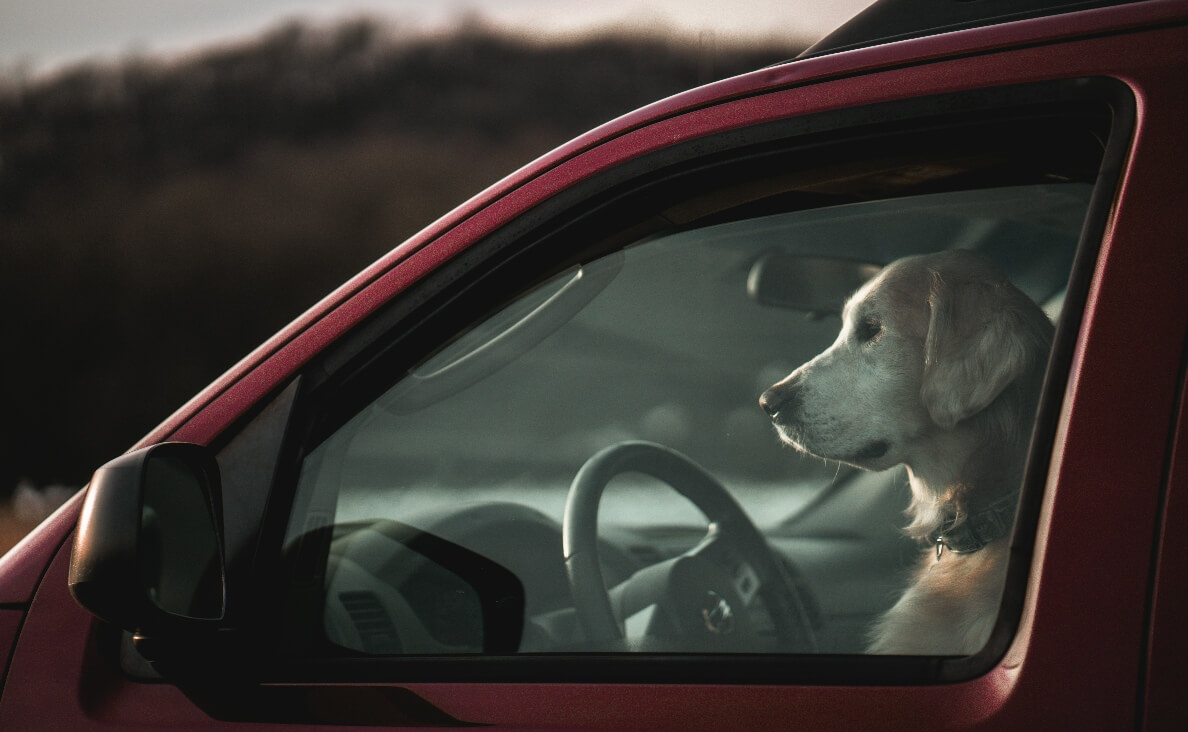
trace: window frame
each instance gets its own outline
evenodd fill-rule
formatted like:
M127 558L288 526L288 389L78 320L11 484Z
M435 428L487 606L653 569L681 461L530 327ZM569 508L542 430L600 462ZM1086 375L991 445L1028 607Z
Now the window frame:
M304 456L364 398L341 399L344 393L372 393L365 376L401 363L409 367L446 336L573 259L596 250L578 247L563 257L546 243L649 188L718 165L736 164L739 149L752 154L826 154L842 145L935 128L954 129L987 116L1018 119L1043 111L1065 115L1080 104L1109 109L1109 132L1070 276L1064 311L1057 327L1025 473L1002 606L989 642L981 652L969 657L926 657L649 654L550 654L546 656L285 658L260 670L267 681L403 682L459 681L865 685L949 683L975 677L992 667L1005 652L1021 618L1040 505L1067 381L1091 279L1135 125L1135 103L1129 88L1114 79L1095 77L991 88L885 103L780 120L689 141L616 165L568 188L475 243L388 304L318 356L302 372L299 392L260 534L251 614L265 647L279 652L283 642L269 622L283 594L280 553ZM633 238L639 230L628 227L623 239Z

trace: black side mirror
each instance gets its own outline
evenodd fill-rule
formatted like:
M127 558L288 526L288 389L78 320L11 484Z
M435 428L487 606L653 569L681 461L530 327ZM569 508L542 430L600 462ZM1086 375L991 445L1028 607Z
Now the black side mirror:
M92 614L123 629L150 636L217 627L225 612L220 473L212 453L206 447L184 443L163 443L126 454L102 466L92 478L79 521L69 572L69 587L76 601Z

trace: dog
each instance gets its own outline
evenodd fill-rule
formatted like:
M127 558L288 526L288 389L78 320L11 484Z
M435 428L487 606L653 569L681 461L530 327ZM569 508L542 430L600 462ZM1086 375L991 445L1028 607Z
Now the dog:
M1010 283L986 257L970 251L951 250L895 260L853 294L843 307L841 331L832 345L763 393L759 403L771 418L781 440L804 453L874 471L905 464L911 491L906 534L929 544L905 593L871 628L869 653L905 655L969 655L986 643L994 624L1006 572L1007 548L1034 417L1054 328L1039 306Z

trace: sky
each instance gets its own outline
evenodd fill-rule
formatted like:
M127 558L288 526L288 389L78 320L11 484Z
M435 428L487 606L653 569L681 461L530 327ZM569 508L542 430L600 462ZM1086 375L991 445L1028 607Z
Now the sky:
M0 0L0 69L23 69L30 73L44 73L78 61L115 59L132 54L166 58L210 46L248 39L295 17L321 23L364 15L391 19L405 26L427 30L445 27L473 12L493 26L541 36L563 36L610 26L665 29L693 35L712 30L723 41L784 35L811 41L818 39L869 4L869 0L269 0Z

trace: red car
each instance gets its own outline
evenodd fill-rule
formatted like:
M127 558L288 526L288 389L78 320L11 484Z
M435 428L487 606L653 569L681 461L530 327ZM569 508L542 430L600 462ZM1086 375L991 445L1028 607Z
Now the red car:
M693 90L608 123L506 178L386 255L262 346L119 458L0 562L0 729L245 726L249 724L681 729L1159 729L1188 719L1183 657L1188 651L1188 415L1185 411L1188 251L1182 172L1188 169L1188 2L894 2L885 0L799 59ZM758 397L834 343L872 354L896 335L859 309L896 262L953 249L976 251L1047 319L1034 416L1003 427L1026 438L1002 460L992 533L984 511L950 516L941 535L905 535L920 468L895 464L890 436L826 461L784 445ZM936 602L963 603L973 588L991 600L971 646L938 641L891 651L871 637L918 575L981 551L997 551L1002 575L962 576ZM833 401L864 400L869 383L910 370L867 359ZM911 637L943 640L954 615L907 615ZM886 430L867 397L868 418L837 432ZM776 417L782 435L812 453L811 441ZM983 534L985 548L954 539L960 526ZM987 329L992 313L961 325L972 339ZM793 408L767 394L771 414ZM990 363L1011 354L982 345ZM940 308L936 290L919 307Z

